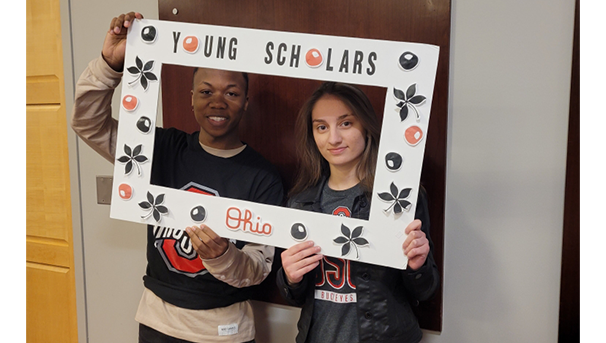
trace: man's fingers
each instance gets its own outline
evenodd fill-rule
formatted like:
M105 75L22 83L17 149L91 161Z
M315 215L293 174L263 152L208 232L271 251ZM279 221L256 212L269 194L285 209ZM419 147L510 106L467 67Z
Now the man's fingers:
M143 19L143 15L141 13L132 11L125 14L124 13L124 17L125 21L131 21L135 19Z
M202 242L211 248L219 248L223 246L224 239L218 235L211 229L205 225L201 225L199 229L196 232Z
M114 34L118 34L122 31L121 30L124 20L124 14L122 14L117 17L115 17L112 21L111 29Z
M115 23L117 19L115 16L114 19L113 17L110 23L109 30L113 32L115 25Z
M201 258L215 258L224 253L227 249L229 244L226 239L220 237L206 226L200 228L195 226L193 227L187 227L186 231L189 236L194 248ZM209 233L213 233L210 236Z
M130 26L135 19L143 19L143 17L140 13L136 12L130 12L124 15L124 27L130 27Z
M214 232L211 228L203 224L201 225L200 226L199 231L202 233L206 236L213 240L220 239L221 237Z
M187 227L186 230L187 233L190 238L191 241L194 246L194 250L195 248L197 250L200 245L203 244L200 239L196 232L198 228L195 226L193 227Z
M189 236L193 243L196 243L196 246L207 245L205 246L210 246L213 244L213 240L201 227L193 226L195 227L190 227L186 228L186 232L187 231Z
M121 28L127 28L131 25L133 20L138 19L143 19L143 15L137 12L128 12L130 13L122 14L113 18L110 24L110 32L114 34L119 34L123 32Z

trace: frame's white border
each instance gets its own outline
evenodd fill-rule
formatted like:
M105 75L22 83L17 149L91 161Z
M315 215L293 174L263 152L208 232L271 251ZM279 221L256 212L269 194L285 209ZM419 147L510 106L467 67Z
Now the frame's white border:
M290 234L293 223L303 223L307 229L307 237L322 247L322 254L356 260L356 250L353 246L347 256L341 256L341 245L332 241L342 235L341 228L343 224L351 229L363 226L362 235L370 244L358 248L358 261L404 269L407 263L401 247L405 237L404 230L407 224L413 221L425 146L425 136L415 146L406 143L404 136L405 130L414 125L418 126L426 137L438 60L439 48L434 45L272 31L150 20L135 20L128 34L121 100L128 95L138 98L138 105L134 111L127 111L122 106L120 112L111 211L111 217L134 222L153 224L182 229L197 224L190 218L190 210L201 204L208 214L204 223L224 237L287 248L297 243ZM369 221L297 210L220 197L211 197L150 184L155 125L160 84L161 66L165 64L196 66L289 77L379 86L387 88L378 160ZM226 224L227 208L234 207L253 212L253 223L269 224L273 229L268 237L247 231L229 229ZM416 93L426 97L425 102L415 107L421 116L418 120L412 107L408 119L401 121L399 114L399 100L394 95L394 89L406 90L416 83ZM391 205L378 197L378 193L390 192L392 182L400 189L407 188L413 189L407 199L412 203L409 209L396 216L392 210L384 212ZM117 161L124 153L125 144L132 148L141 144L141 154L150 159L140 165L142 171L139 176L136 168L125 176L125 164ZM164 193L163 204L170 210L157 223L152 216L142 219L146 212L137 204L147 200L148 191L156 197ZM136 56L144 63L154 61L152 72L159 80L150 82L146 91L126 69L135 65ZM419 57L419 64L412 71L406 71L398 65L400 56L409 50ZM387 153L394 151L403 157L403 166L396 172L388 171L384 160ZM305 53L315 47L325 59L319 67L309 67L305 61ZM185 52L182 45L187 36L196 36L200 42L200 48L194 53ZM151 133L143 134L136 127L137 120L143 116L149 117L153 123ZM156 30L156 38L151 44L141 38L142 29L152 25ZM120 197L119 186L124 183L132 187L132 198L125 200ZM205 39L213 37L212 55L205 57ZM225 55L217 58L217 43L220 39L225 41ZM361 56L359 67L354 72L354 65ZM346 68L339 69L347 55Z

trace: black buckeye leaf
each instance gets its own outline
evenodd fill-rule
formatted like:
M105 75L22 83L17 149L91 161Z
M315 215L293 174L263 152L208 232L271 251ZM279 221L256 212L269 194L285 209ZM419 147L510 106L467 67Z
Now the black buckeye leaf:
M145 64L145 65L142 70L144 72L150 71L153 68L154 62L153 60L149 61Z
M133 150L133 155L135 156L140 154L142 147L142 145L140 144L136 146Z
M392 182L390 186L390 190L392 195L395 200L396 198L398 193L398 189L396 185Z
M409 98L409 102L415 105L418 105L424 102L427 99L424 96L420 95L415 95L417 96L413 96L410 100Z
M164 196L165 196L164 194L160 194L155 200L154 205L159 205L163 203L164 201Z
M142 155L139 155L134 157L134 160L140 163L146 162L148 160L146 156Z
M359 246L362 246L367 245L370 243L364 238L358 237L353 239L353 242Z
M394 87L394 96L398 99L402 100L406 100L405 97L404 92Z
M129 161L131 159L127 156L122 156L118 158L118 161L121 163L125 163Z
M406 95L406 99L410 99L415 96L416 90L416 84L412 84L407 90Z
M125 143L124 148L125 154L130 157L132 157L132 153L131 148L127 145Z
M145 201L138 203L138 205L143 209L148 209L152 207L152 206L149 202Z
M125 168L125 174L127 175L131 173L133 165L132 160L128 159L130 160L126 163Z
M155 208L153 211L153 216L157 223L158 222L160 221L160 214Z
M158 206L156 206L156 208L160 213L164 214L168 213L168 208L166 206L160 205Z
M409 201L405 200L399 200L398 203L400 205L405 209L408 210L408 209L411 205L411 203Z
M143 75L140 79L141 84L145 91L146 90L147 90L148 85L148 81L146 77L144 76Z
M127 69L129 73L134 74L139 74L141 71L136 67L128 67Z
M398 199L404 199L408 197L412 189L410 188L404 188L400 193L398 197Z
M343 256L347 255L350 249L350 244L348 243L349 244L344 244L342 247L342 256Z
M392 201L396 199L389 193L387 192L383 192L385 193L380 193L378 194L381 199L385 201Z
M148 191L147 194L147 199L150 204L154 204L154 198L152 194Z
M404 105L406 106L401 107L400 111L400 115L401 121L403 121L407 118L408 114L408 106Z
M333 243L342 244L347 243L349 240L346 238L342 236L340 236L338 237L333 240L335 242Z
M401 213L402 212L402 208L397 202L394 207L394 213L397 214Z
M354 229L352 233L352 239L361 236L363 228L364 227L360 226Z
M136 60L135 60L137 68L140 70L142 70L143 66L143 64L141 60L140 60L138 56L136 56Z
M157 77L153 73L149 72L145 72L144 75L148 80L150 80L157 81Z
M351 236L351 234L349 228L347 227L343 224L342 223L341 230L341 231L345 237L350 238Z

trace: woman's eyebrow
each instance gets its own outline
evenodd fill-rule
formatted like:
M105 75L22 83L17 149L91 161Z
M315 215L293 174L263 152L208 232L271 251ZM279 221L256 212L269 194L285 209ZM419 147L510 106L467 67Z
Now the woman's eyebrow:
M349 113L347 113L338 117L337 120L341 120L353 115ZM326 122L326 120L322 119L312 119L312 122Z

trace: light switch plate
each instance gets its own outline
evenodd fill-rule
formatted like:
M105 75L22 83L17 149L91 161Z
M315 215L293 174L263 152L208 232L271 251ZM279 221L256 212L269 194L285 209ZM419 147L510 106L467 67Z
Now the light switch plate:
M97 203L100 204L111 205L111 200L113 180L113 176L96 176L97 196Z

